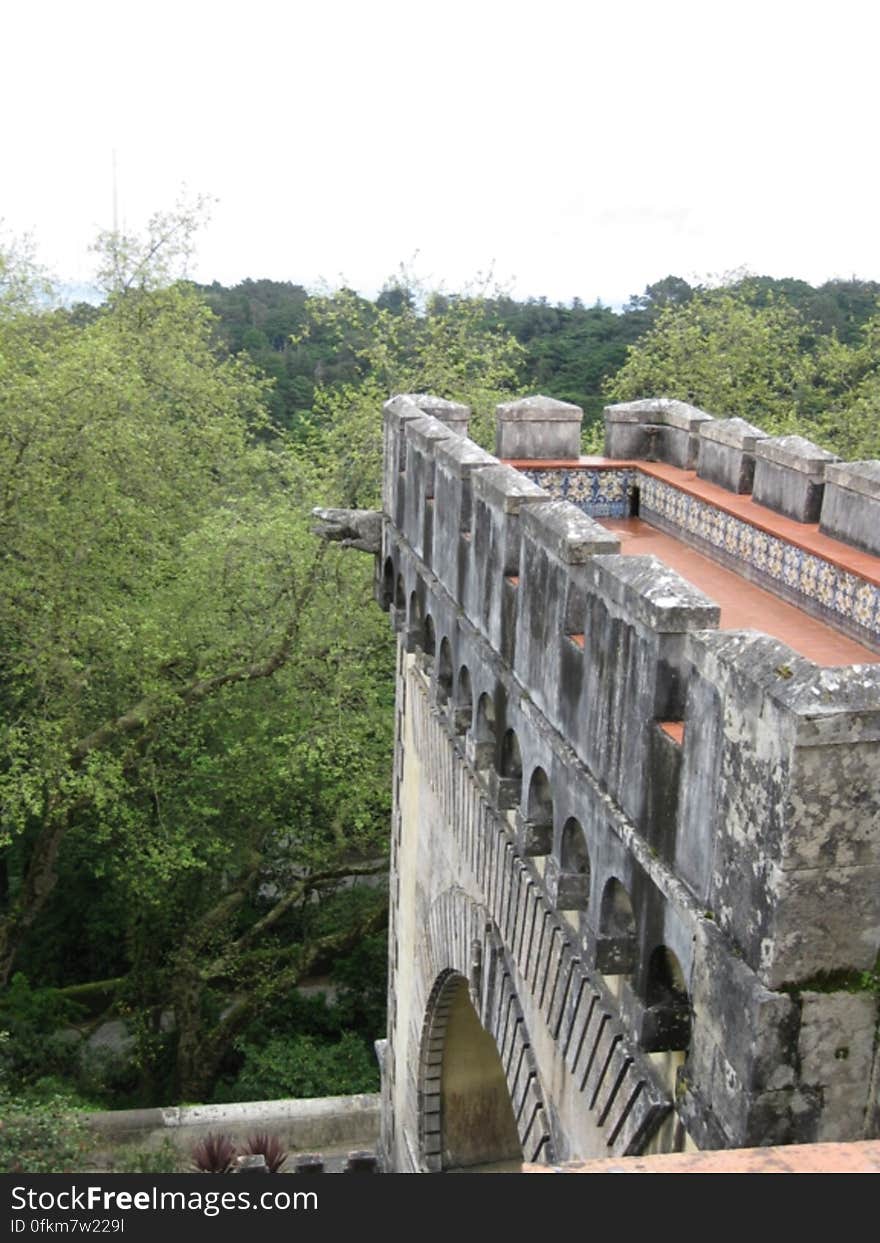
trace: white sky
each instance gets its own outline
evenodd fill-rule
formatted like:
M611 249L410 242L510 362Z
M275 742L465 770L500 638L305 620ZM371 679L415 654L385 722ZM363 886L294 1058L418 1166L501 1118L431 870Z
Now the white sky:
M119 218L135 228L153 211L172 207L182 187L219 199L201 239L195 277L227 283L264 276L310 284L340 278L369 294L417 251L416 268L427 279L454 289L489 268L518 295L618 303L670 272L693 279L738 268L820 282L836 275L880 279L880 161L878 157L880 6L875 2L624 0L531 0L420 0L152 1L47 0L25 6L21 0L3 11L0 80L0 217L11 232L32 231L44 262L64 280L88 280L92 268L87 248L97 230L112 224L112 151L117 150Z

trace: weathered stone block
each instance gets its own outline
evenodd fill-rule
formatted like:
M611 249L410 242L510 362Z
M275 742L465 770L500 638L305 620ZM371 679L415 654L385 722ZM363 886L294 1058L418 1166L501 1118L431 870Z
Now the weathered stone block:
M774 869L767 876L767 890L772 906L767 936L762 946L761 976L772 988L808 980L820 973L841 970L869 970L875 963L880 942L880 865L862 867L815 869L791 872Z
M496 453L499 458L512 459L577 459L580 453L580 433L583 411L579 406L539 395L496 406Z
M836 456L800 436L792 435L758 440L755 445L755 461L753 501L803 523L818 523L824 494L826 466L839 460Z
M736 493L748 493L752 490L755 462L755 447L757 442L766 438L766 434L758 428L739 418L705 421L699 428L700 440L697 467L698 476Z
M680 632L717 628L720 610L718 605L653 556L632 556L611 555L585 562L585 580L588 586L613 602L631 619L658 633Z
M878 999L874 991L825 993L805 992L800 995L801 1019L798 1047L802 1082L816 1086L856 1085L862 1094L864 1110L873 1059L875 1034L878 1017ZM846 1138L857 1137L855 1131Z
M712 420L712 416L688 403L669 398L657 398L617 404L605 408L605 452L608 457L623 459L629 458L664 461L684 469L693 469L696 464L699 442L699 429L702 424Z
M868 460L828 465L826 469L826 483L820 518L820 531L875 555L880 555L880 461Z
M408 400L425 414L433 417L444 423L459 436L466 437L471 413L470 407L461 403L451 401L429 394L419 393L405 395Z
M838 868L880 864L880 749L877 739L859 741L859 727L865 724L861 714L850 717L851 729L840 738L845 715L842 711L827 745L798 746L792 770L786 833L779 845L780 865L787 870L833 867ZM815 728L817 740L824 735Z
M640 1047L646 1052L656 1052L682 1050L688 1047L691 1027L690 1014L686 1007L662 1004L647 1006L642 1012L639 1039Z
M788 994L771 992L742 960L735 955L730 944L710 921L701 921L697 932L691 983L691 1002L695 1018L690 1058L699 1066L713 1045L724 1049L726 1058L741 1085L749 1091L779 1090L795 1083L798 1007Z
M522 532L524 537L532 540L565 565L582 564L594 555L607 555L620 552L620 539L600 523L589 517L566 501L551 501L546 504L522 510Z
M518 811L516 818L517 845L523 855L529 857L537 857L549 854L552 847L553 828L552 823L541 823L537 821L525 818Z
M638 961L638 948L635 937L598 935L596 939L595 948L596 968L605 975L628 974L634 970Z

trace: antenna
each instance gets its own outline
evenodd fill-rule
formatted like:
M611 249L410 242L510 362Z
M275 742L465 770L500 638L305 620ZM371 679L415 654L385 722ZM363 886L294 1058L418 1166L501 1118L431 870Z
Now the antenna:
M118 201L117 178L117 154L115 146L112 150L112 198L113 230L114 234L118 233Z

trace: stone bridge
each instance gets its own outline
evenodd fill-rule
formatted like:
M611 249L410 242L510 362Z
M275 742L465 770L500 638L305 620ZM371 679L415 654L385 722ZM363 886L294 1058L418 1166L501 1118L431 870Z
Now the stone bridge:
M880 464L842 464L797 437L770 438L741 420L717 420L683 403L659 400L608 408L604 459L579 458L580 409L539 397L499 407L497 458L467 439L468 409L424 394L396 397L385 405L384 519L376 591L398 634L388 1037L383 1054L383 1155L389 1170L430 1171L602 1156L871 1137L878 1135L877 964L880 927Z

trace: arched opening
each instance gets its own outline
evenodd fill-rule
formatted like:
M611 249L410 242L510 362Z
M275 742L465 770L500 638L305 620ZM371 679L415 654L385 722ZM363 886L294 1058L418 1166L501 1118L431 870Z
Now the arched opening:
M496 739L495 731L496 727L494 703L490 695L484 693L480 696L477 706L476 718L474 728L474 741L472 758L475 767L482 770L489 768L495 763Z
M417 594L414 590L410 595L409 605L408 622L410 630L413 635L421 645L423 628L423 611Z
M600 909L599 934L597 941L597 965L600 970L610 975L629 974L634 970L637 955L636 926L631 899L625 887L617 878L612 877L607 883L603 892Z
M560 847L560 864L557 883L556 904L560 910L587 910L590 891L591 873L589 857L584 831L579 821L571 816L564 825Z
M449 973L439 990L425 1034L426 1054L423 1058L420 1127L424 1168L431 1170L450 1170L508 1166L516 1170L523 1157L502 1060L492 1037L482 1026L470 998L468 983L461 974Z
M394 602L395 591L394 586L394 567L392 559L390 557L385 560L383 571L382 583L381 606L384 610L388 610Z
M501 757L501 776L517 781L521 784L522 780L522 760L517 735L513 729L508 729L505 733L502 744Z
M436 637L434 624L431 616L429 614L424 622L423 637L423 648L424 654L427 659L427 663L432 664L436 653Z
M522 827L522 847L525 854L531 856L549 855L552 847L553 819L553 802L549 780L545 771L539 766L534 769L529 784L526 806L526 819Z
M493 790L499 810L511 810L520 806L522 798L522 760L519 743L515 732L512 728L505 731L501 744L499 769L497 776L497 789ZM493 786L496 784L493 778Z
M437 700L440 705L444 706L449 703L452 696L453 686L453 672L451 654L451 647L448 639L444 637L441 641L437 666Z
M406 600L404 583L402 574L398 574L396 582L394 601L395 608L400 613L402 618L405 613L406 607Z
M683 972L675 954L666 945L658 945L649 958L645 995L646 1010L641 1043L650 1052L687 1050L690 1039L690 1003Z
M470 675L466 665L459 670L456 697L455 726L456 733L463 734L472 727L473 719L473 699Z

